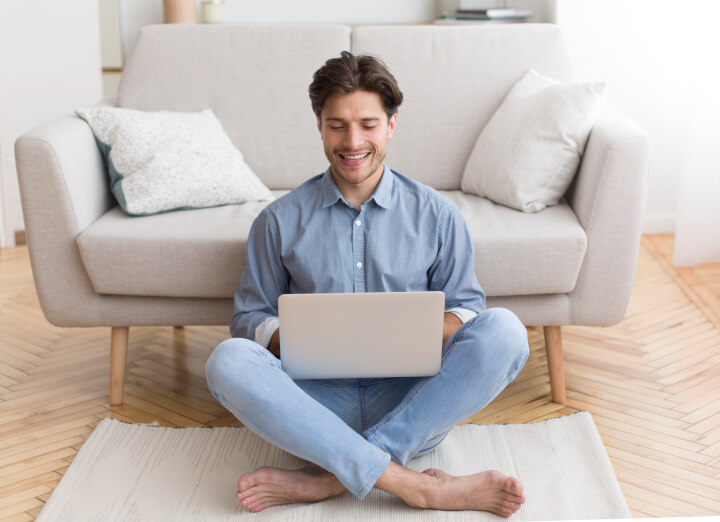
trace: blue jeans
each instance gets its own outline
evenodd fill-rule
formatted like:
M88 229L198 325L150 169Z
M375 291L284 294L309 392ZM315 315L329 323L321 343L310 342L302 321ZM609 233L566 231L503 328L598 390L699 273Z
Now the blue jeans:
M245 339L235 338L224 341L213 352L206 365L207 382L211 393L248 428L275 446L313 463L334 474L349 491L362 499L371 489L392 459L401 465L438 445L455 425L485 407L517 376L528 357L527 331L517 317L506 309L493 308L485 311L459 328L443 345L441 372L433 377L409 378L319 380L293 380L281 369L280 360L258 344Z

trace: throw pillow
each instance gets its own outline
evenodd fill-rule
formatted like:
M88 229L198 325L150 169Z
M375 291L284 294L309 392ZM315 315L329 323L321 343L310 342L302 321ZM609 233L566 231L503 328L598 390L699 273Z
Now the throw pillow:
M132 215L146 215L173 210L201 208L254 201L272 200L273 196L245 162L242 153L237 150L210 109L194 113L171 112L167 111L148 112L112 107L76 109L77 114L89 124L107 161L112 192L124 211Z
M464 192L478 195L509 207L528 212L537 212L548 206L557 204L568 188L577 169L589 134L604 102L606 87L604 83L559 82L530 70L515 84L480 134L466 165L461 186Z

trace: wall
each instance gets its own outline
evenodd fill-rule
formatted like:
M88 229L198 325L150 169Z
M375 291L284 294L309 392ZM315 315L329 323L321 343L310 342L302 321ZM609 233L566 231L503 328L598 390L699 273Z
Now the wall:
M335 0L308 0L301 2L293 0L281 0L273 2L253 2L237 0L225 0L225 23L325 23L360 24L386 24L429 23L438 15L436 0L360 0L339 2ZM119 0L124 53L126 57L132 50L138 29L144 25L162 23L163 19L163 0ZM198 0L198 15L200 12L200 1Z
M709 26L717 23L717 17L710 16L710 10L719 11L712 0L699 0L687 6L670 0L557 0L556 11L557 23L563 28L579 79L600 79L608 82L608 99L630 116L650 134L653 142L649 196L644 227L644 233L674 233L677 208L677 196L687 159L688 114L691 103L703 103L693 99L693 91L698 81L698 67L708 69L717 61L717 50L698 43L694 36L705 31L718 31Z
M74 108L93 103L100 98L100 60L97 0L75 0L60 2L53 0L23 0L19 1L0 1L0 230L0 246L13 246L15 242L14 231L24 229L15 167L14 144L16 138L33 127L69 112Z
M394 0L390 2L383 0L359 0L340 2L336 0L307 0L300 2L293 0L280 0L273 2L252 2L236 0L225 0L225 23L339 23L352 25L371 24L421 24L430 23L444 11L452 11L458 8L459 0ZM144 25L162 23L163 19L163 0L114 0L120 2L120 23L125 57L132 49L138 29ZM554 20L554 0L516 0L508 3L501 0L487 0L487 6L501 6L505 3L521 9L527 9L533 12L532 21L545 22ZM197 0L199 17L201 0ZM105 2L113 0L100 0Z

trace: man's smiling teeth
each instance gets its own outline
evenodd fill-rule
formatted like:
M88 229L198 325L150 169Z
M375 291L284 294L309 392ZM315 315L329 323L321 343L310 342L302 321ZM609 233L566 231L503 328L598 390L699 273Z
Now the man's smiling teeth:
M368 156L371 153L369 152L366 153L357 155L352 155L354 156L340 154L341 158L345 160L354 160L361 159Z

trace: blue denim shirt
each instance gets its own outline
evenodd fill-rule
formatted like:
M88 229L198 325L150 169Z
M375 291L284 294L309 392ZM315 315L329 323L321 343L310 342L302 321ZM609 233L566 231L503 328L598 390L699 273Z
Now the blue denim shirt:
M485 309L485 295L475 275L473 247L465 222L457 207L434 190L386 167L372 197L361 205L360 212L344 200L329 170L310 179L291 192L268 205L254 221L248 238L246 267L237 286L234 299L234 314L230 326L231 336L253 339L257 327L267 319L278 315L278 297L285 293L322 293L399 292L436 290L445 292L446 310L461 308L478 313Z

